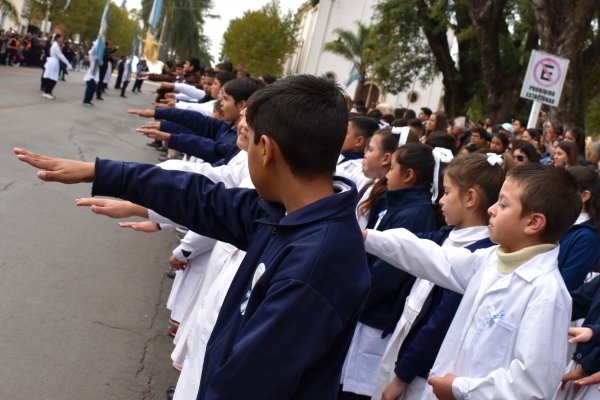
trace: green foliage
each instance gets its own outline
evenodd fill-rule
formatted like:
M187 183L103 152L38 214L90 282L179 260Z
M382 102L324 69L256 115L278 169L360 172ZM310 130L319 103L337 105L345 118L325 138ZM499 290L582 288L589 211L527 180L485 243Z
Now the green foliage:
M10 0L0 0L0 13L4 13L8 15L13 21L18 22L19 18L18 13L12 1Z
M587 108L586 112L585 125L587 134L594 137L596 140L600 139L600 93L591 100Z
M336 54L357 65L359 71L365 78L368 69L373 63L373 52L376 43L371 32L371 27L356 21L357 29L356 33L348 30L336 29L332 32L337 35L339 39L325 44L324 50Z
M49 19L53 25L53 29L60 28L68 38L79 33L82 42L89 43L97 38L101 19L105 4L105 0L73 0L65 13L64 8L67 0L28 0L27 5L30 11L30 20L35 23L45 19L46 10L50 11ZM137 21L130 19L127 11L112 3L110 5L107 39L111 47L119 47L121 53L128 54Z
M232 20L223 38L223 53L235 65L242 64L250 74L255 76L266 75L280 76L283 68L282 64L285 57L293 52L297 45L296 36L297 22L290 13L283 16L278 2L275 0L258 10L245 12L242 18Z

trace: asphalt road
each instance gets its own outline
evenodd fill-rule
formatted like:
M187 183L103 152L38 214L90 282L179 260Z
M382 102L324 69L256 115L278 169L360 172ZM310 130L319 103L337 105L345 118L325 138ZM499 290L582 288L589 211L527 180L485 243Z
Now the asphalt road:
M66 82L59 82L54 90L55 100L41 99L39 69L0 66L0 321L0 399L46 400L115 399L164 399L167 387L176 382L177 374L170 364L171 338L166 334L168 314L164 306L173 281L164 277L168 257L177 240L172 232L144 234L118 228L116 221L74 206L74 198L90 196L91 184L66 185L42 182L36 178L34 169L16 159L12 153L12 147L21 147L48 155L91 161L97 157L156 163L158 153L146 145L147 139L133 131L143 120L125 113L128 107L145 108L153 98L150 94L129 94L127 99L121 99L112 87L104 102L98 101L93 109L82 106L84 86L82 73L71 72ZM146 93L151 88L145 83Z

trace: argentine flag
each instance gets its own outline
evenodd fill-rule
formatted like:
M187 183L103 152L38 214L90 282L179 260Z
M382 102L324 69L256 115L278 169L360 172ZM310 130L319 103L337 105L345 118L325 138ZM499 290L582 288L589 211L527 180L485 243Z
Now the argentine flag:
M96 43L96 54L98 65L102 66L104 55L105 45L107 32L109 19L109 14L110 0L107 0L103 13L99 32Z

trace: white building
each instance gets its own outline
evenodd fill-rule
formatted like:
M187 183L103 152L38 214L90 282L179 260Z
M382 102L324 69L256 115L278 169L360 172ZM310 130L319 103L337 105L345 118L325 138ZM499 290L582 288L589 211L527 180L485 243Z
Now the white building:
M366 25L371 24L377 0L320 0L317 5L313 6L309 0L299 9L297 16L301 19L298 39L299 45L297 50L287 61L284 71L286 75L305 73L320 76L326 75L334 77L346 90L349 95L353 96L358 81L353 82L347 87L345 86L351 74L352 63L338 55L324 51L325 43L333 41L339 38L332 32L337 29L356 31L356 20ZM386 103L394 107L406 107L418 111L420 107L428 107L435 111L442 109L443 85L439 75L429 87L422 87L419 82L414 82L410 89L395 95L385 93L375 85L372 91L372 96L380 92L378 103Z
M10 0L16 8L17 12L20 17L18 21L15 21L8 16L7 14L0 12L0 28L7 30L11 29L17 32L25 32L27 28L27 19L23 17L23 11L25 3L25 0Z

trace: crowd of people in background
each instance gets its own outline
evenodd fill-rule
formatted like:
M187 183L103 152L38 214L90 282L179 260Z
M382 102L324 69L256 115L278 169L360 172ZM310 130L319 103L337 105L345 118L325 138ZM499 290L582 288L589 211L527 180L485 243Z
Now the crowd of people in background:
M167 305L171 312L169 334L175 338L171 364L182 374L168 395L177 399L214 398L414 399L421 398L460 399L597 398L597 386L585 386L600 381L600 176L600 145L577 126L559 126L545 112L534 129L523 119L477 121L424 107L416 110L380 104L368 109L363 101L352 101L329 79L302 75L278 79L237 74L228 62L204 69L194 58L179 62L167 61L161 74L149 74L142 59L131 91L140 92L145 79L159 83L151 108L128 111L149 120L135 130L154 140L147 144L163 152L158 167L102 160L90 165L41 157L17 148L19 158L43 170L40 179L61 181L61 173L85 170L89 175L66 174L65 182L94 180L93 195L117 196L125 200L77 199L77 204L111 217L145 216L146 222L124 222L122 226L147 233L176 228L183 239L168 258L175 279ZM131 76L127 56L116 59L108 51L104 72L88 70L86 100L102 99L107 71L117 70L116 87L123 97ZM577 345L566 358L568 332ZM19 59L12 46L8 58Z

